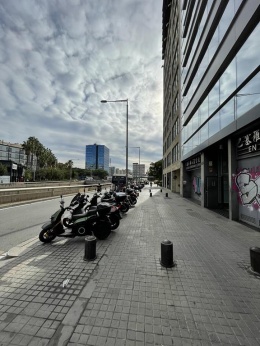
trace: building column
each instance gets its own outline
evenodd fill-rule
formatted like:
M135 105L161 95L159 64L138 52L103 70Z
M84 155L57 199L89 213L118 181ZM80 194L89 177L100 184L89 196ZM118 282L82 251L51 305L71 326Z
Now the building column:
M205 167L204 162L205 156L204 152L202 153L201 154L201 207L205 208Z
M229 219L234 220L239 220L239 208L237 200L237 195L236 191L233 190L233 175L236 171L237 164L236 157L235 147L234 146L231 139L228 139L228 173L229 193Z

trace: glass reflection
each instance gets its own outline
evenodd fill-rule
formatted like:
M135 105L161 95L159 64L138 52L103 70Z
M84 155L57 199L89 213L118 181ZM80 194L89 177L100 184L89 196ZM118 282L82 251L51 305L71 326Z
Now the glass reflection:
M258 104L259 104L260 96L260 73L259 73L242 89L241 89L239 93L235 96L235 101L234 99L236 117L238 118L242 116L245 113Z
M260 26L258 25L249 37L243 46L238 53L236 58L237 62L237 86L239 86L248 76L253 70L259 66L259 42L260 30Z
M220 125L221 129L222 129L228 125L235 120L234 113L234 101L232 98L226 105L221 108L219 113L220 115Z
M219 106L219 81L217 81L217 82L214 86L210 92L208 96L209 114L210 116Z
M215 114L214 117L209 120L209 137L213 136L215 134L220 131L220 116L219 112Z
M226 69L224 73L222 75L220 79L220 104L224 102L236 88L236 61L234 58L232 61Z

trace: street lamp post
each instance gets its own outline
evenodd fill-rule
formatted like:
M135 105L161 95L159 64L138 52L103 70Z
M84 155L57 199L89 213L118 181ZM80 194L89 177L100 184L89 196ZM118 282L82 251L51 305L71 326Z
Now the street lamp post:
M138 146L134 147L129 147L132 148L138 148L139 150L139 162L138 171L138 175L139 185L140 183L140 147L136 147Z
M126 102L126 188L128 185L128 99L123 99L119 100L101 100L101 103L118 102Z

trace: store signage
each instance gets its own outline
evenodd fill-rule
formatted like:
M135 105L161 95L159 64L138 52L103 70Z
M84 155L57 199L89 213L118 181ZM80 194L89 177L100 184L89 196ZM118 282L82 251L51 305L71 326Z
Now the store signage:
M185 162L185 166L186 170L192 170L200 167L201 163L201 158L202 157L198 156Z
M237 155L240 156L250 154L254 154L260 152L260 129L256 130L238 138L237 145Z
M12 163L14 164L12 164L12 169L15 170L17 170L17 164Z

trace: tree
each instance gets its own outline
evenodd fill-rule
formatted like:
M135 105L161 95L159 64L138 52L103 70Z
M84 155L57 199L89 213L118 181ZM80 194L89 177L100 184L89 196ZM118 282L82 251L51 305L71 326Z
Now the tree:
M161 181L162 179L162 170L163 160L160 160L154 163L151 163L148 171L148 175L149 177L153 177L153 180L157 180Z
M6 166L4 164L0 163L0 175L8 175L8 171Z

